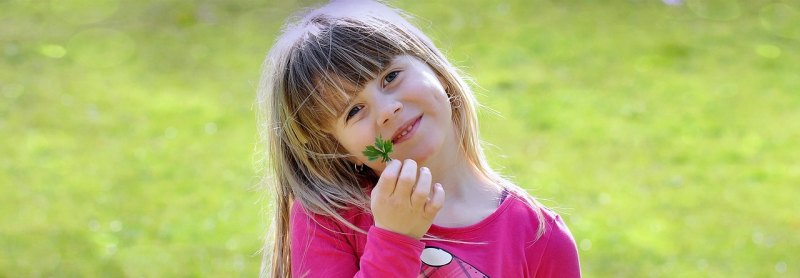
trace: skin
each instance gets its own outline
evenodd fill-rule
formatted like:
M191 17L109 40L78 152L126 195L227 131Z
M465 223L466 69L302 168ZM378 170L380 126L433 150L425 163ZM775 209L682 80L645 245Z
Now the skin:
M452 119L452 109L441 78L425 63L412 56L400 55L374 80L369 81L343 110L340 117L333 123L332 134L351 155L354 163L365 164L381 176L371 195L371 207L377 227L419 239L434 224L452 227L464 226L476 223L493 212L497 208L496 199L499 193L490 186L492 181L480 174L459 149L459 144ZM375 137L391 138L400 127L419 116L423 116L415 130L410 134L407 140L394 145L391 162L370 161L361 153L365 147L373 144Z

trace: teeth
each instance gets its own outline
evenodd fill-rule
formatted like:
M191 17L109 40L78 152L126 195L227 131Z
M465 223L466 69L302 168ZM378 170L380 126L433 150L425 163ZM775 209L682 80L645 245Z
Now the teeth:
M410 125L404 130L396 137L395 136L394 141L398 140L409 133L412 129L413 128L413 124L411 125Z

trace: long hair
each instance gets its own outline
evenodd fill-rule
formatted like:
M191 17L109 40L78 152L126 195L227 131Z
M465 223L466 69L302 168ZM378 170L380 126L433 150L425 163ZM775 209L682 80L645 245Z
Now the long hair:
M427 36L407 21L405 13L377 2L353 1L335 1L289 21L266 58L257 97L259 131L265 147L268 169L261 182L273 193L274 219L265 243L261 277L289 277L291 273L289 226L289 214L293 202L298 201L308 212L331 217L357 232L366 233L343 218L340 211L355 208L370 212L369 201L366 189L374 185L378 178L373 171L354 171L354 165L347 160L348 154L330 133L330 126L340 108L369 81L375 79L381 70L397 55L411 55L425 62L441 79L451 102L452 118L460 143L460 149L471 164L483 174L493 180L503 180L487 163L479 139L475 97L459 70L453 67ZM508 182L496 185L524 197L534 209L541 206L521 188ZM535 209L539 217L539 235L543 234L544 221L540 211Z

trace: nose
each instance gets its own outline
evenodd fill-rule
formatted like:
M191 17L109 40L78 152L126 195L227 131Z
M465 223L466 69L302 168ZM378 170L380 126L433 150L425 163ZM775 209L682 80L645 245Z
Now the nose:
M403 108L403 104L399 101L393 98L389 97L385 99L385 103L380 107L379 114L379 118L378 116L377 121L378 126L383 126L389 123L393 119L401 112Z

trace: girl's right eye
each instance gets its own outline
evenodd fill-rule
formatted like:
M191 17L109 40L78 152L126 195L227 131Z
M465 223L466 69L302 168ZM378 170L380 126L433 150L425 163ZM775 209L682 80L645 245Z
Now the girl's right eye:
M358 113L363 107L359 105L357 105L349 110L345 119L345 121L347 121Z

